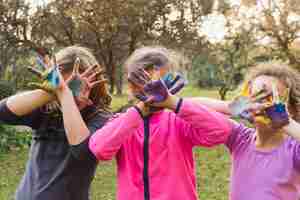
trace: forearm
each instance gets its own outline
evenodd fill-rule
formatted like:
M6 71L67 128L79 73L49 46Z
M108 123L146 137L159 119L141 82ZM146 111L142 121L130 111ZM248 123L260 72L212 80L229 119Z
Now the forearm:
M42 90L37 89L39 90L36 90L25 92L12 96L7 99L7 106L11 112L18 116L22 116L30 113L36 109L43 106L48 103L54 100L55 96L48 93Z
M217 144L222 144L226 141L228 137L231 132L232 127L232 123L226 116L207 107L206 106L188 99L184 99L181 106L179 107L177 116L185 122L181 125L182 133L189 138L194 145L206 146L208 147L213 146Z
M300 128L300 124L294 120L292 119L291 118L289 124L283 127L283 130L289 135L295 139L299 141L300 141L300 131L299 133Z
M67 136L68 141L70 145L75 145L79 144L85 140L90 134L90 132L86 124L83 119L79 110L76 104L73 96L71 91L69 89L65 89L58 97L61 105L61 109L63 116L63 120L65 129Z
M199 103L206 106L207 107L221 113L228 115L230 115L229 107L228 106L229 102L227 101L218 100L210 98L204 97L196 97L192 98L187 98L197 103Z

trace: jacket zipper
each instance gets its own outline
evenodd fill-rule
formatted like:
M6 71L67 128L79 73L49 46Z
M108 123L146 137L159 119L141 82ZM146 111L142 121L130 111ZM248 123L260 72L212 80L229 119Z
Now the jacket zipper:
M150 133L149 126L149 116L145 117L144 118L144 143L143 147L144 161L143 178L144 184L144 200L150 200L149 182L149 176L148 172L149 166L149 131Z

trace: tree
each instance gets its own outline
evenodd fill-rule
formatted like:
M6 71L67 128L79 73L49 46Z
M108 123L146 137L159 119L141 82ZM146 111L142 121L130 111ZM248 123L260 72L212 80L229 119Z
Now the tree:
M222 33L211 38L205 31L210 31L204 29L202 34L206 35L209 45L209 59L211 63L217 66L216 78L221 81L221 85L219 88L219 94L221 99L225 101L227 92L236 88L236 87L243 78L243 74L245 69L252 65L254 61L252 53L257 48L258 44L257 42L259 38L257 34L258 30L257 21L255 17L255 12L251 12L247 7L240 7L229 15L225 16L221 14L215 14L211 19L219 18L221 26ZM211 23L208 19L204 25ZM248 12L244 12L246 8Z
M13 72L16 68L17 60L24 56L28 55L27 49L33 47L34 45L30 40L28 35L29 29L29 8L28 4L26 4L24 0L5 0L0 2L0 75L2 76L8 66L12 67Z
M300 9L300 6L292 0L278 1L273 0L269 0L268 5L261 4L263 8L262 10L262 14L264 21L262 22L260 27L262 32L270 39L270 43L267 47L271 49L271 54L282 60L287 60L290 64L295 66L300 70L299 66L300 62L296 55L291 48L293 43L300 37L300 17L299 13Z
M122 92L124 70L121 66L127 56L140 46L157 44L162 45L182 51L187 55L191 57L197 52L201 52L206 46L203 39L199 36L198 31L199 22L202 16L212 12L216 2L221 2L219 8L224 7L226 1L217 1L195 0L188 1L178 0L164 0L158 1L138 0L114 0L102 1L92 0L88 1L80 0L55 0L34 9L30 9L30 5L26 4L24 0L15 0L11 1L5 1L1 5L0 10L3 10L0 22L1 32L0 37L5 38L6 44L13 51L18 48L24 50L33 49L41 46L45 46L51 49L57 49L71 45L81 45L92 49L100 63L105 67L111 88L111 94L117 89L117 94ZM175 13L176 17L170 17Z

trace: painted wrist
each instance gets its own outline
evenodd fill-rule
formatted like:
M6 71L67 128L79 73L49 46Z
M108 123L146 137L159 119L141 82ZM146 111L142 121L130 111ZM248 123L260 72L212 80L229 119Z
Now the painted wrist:
M181 99L175 96L171 95L170 95L167 100L166 108L167 108L171 110L175 111L179 102L179 99Z

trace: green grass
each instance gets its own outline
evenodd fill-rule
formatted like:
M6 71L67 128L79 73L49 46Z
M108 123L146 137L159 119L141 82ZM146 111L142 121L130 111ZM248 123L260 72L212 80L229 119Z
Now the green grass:
M199 148L195 150L196 163L197 169L197 188L200 200L224 200L228 199L228 189L230 165L230 158L228 155L227 150L222 146L211 149L207 149ZM27 158L28 150L12 151L6 154L0 154L0 200L4 200L11 199L24 171ZM115 162L103 162L99 164L92 188L92 200L111 200L115 199L116 181L115 177L116 173ZM217 91L213 90L201 90L188 87L182 93L183 96L198 96L217 97ZM115 109L126 103L127 96L120 97L113 97L112 109Z

